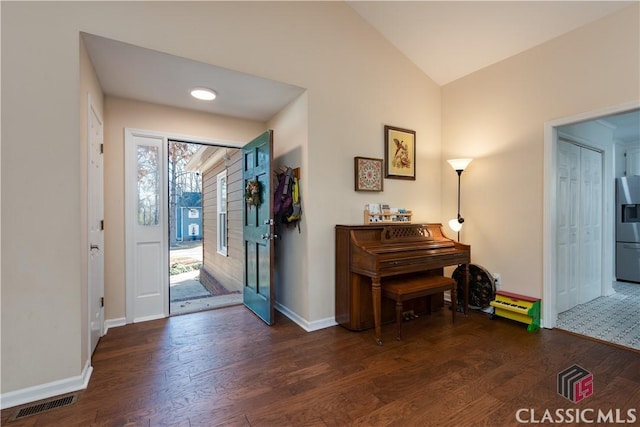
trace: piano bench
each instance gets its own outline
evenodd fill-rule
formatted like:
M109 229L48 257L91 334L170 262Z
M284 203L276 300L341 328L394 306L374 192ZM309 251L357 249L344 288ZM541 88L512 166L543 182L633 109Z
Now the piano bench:
M396 317L397 339L401 341L402 337L401 329L402 327L402 320L403 302L409 300L435 294L449 290L451 291L451 302L456 301L457 287L455 280L442 276L413 276L404 278L394 278L387 281L383 281L381 287L381 292L384 297L394 300L396 303ZM454 322L456 310L452 305L452 322Z

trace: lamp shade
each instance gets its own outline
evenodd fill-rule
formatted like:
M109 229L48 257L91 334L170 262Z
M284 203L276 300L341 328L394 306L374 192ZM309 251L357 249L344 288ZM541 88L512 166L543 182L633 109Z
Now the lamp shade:
M455 232L459 232L461 229L463 224L459 222L457 218L456 218L449 220L449 227Z
M461 158L459 159L453 159L447 160L450 165L451 165L453 169L457 171L460 170L462 171L466 169L466 168L472 160L471 158Z

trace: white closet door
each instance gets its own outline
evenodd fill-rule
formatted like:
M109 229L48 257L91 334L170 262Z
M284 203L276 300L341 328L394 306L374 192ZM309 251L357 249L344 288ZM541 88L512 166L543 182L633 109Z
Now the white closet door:
M557 256L556 265L557 294L556 296L557 312L563 312L578 304L579 287L579 207L580 183L580 147L558 140L557 171L557 245L556 252Z
M602 246L603 196L602 153L564 141L558 141L557 192L557 247L556 274L557 288L556 301L558 314L602 295Z
M581 159L580 224L580 250L581 274L579 304L585 303L601 295L602 259L602 153L585 148L581 148Z

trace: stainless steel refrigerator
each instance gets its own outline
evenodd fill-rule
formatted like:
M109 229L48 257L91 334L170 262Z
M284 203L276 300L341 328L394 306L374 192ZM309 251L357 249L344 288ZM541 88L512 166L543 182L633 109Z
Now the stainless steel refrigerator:
M630 281L640 283L640 176L616 178L616 276L619 281Z

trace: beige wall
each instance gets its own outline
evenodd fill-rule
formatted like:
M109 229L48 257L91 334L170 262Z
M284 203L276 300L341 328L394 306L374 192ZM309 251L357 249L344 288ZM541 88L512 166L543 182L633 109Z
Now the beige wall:
M86 357L81 342L83 331L81 314L83 273L81 232L84 190L81 175L82 156L80 100L80 46L77 32L60 34L57 47L46 46L32 38L22 39L18 34L44 21L35 16L25 28L20 21L15 22L3 2L2 7L2 211L2 332L2 391L13 390L79 375L82 369L82 359ZM67 87L64 92L51 93L50 88L58 84ZM41 66L33 66L29 58L38 55ZM33 108L44 97L47 109ZM46 76L56 75L55 85ZM60 104L70 106L70 110L60 108Z
M300 177L299 184L302 207L302 218L300 222L300 231L296 228L287 228L280 225L277 229L278 239L275 243L275 256L277 260L274 273L275 279L275 290L277 307L306 328L310 328L308 320L312 318L310 312L317 309L309 306L309 294L314 291L307 279L308 271L308 240L310 225L308 221L307 209L309 165L308 152L309 127L308 108L308 94L305 92L270 120L268 125L274 132L274 170L286 166L300 169Z
M542 297L543 227L543 174L552 172L544 169L543 156L545 122L640 99L640 41L638 4L613 15L447 85L442 88L443 122L442 158L471 157L475 159L462 176L462 213L466 220L461 239L472 246L472 261L501 274L504 289L537 297ZM442 171L443 187L442 207L445 215L454 218L456 210L456 173L448 167Z
M128 128L148 130L173 136L180 136L236 143L249 141L265 130L265 123L236 119L142 102L113 97L106 97L105 102L105 234L105 318L110 320L124 318L126 313L125 306L126 295L125 282L124 168L124 129Z

